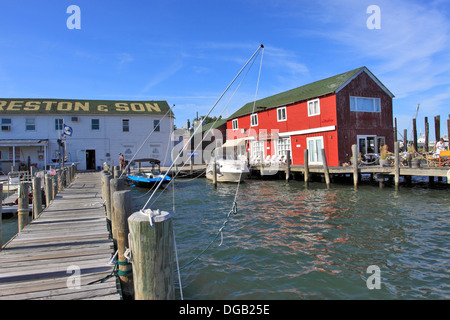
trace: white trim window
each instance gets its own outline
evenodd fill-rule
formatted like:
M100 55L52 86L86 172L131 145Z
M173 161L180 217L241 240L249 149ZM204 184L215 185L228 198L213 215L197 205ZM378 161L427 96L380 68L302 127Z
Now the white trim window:
M308 104L308 117L313 116L320 115L320 99L316 99L308 101L307 106Z
M122 132L130 132L130 120L128 119L122 119Z
M56 118L55 121L55 130L60 131L58 130L63 130L64 119L60 118Z
M321 151L324 145L323 144L323 137L321 136L319 137L314 137L308 138L306 139L307 143L307 147L309 156L309 163L312 164L321 164L323 163L322 156L322 151Z
M35 118L26 118L25 121L25 130L28 131L35 131L36 129L36 127Z
M96 131L100 130L100 119L96 118L98 119L91 119L91 130Z
M285 121L287 120L287 116L286 107L279 107L281 108L277 108L277 120L278 122Z
M277 155L282 155L287 156L287 151L291 151L291 138L289 137L287 138L285 138L277 139Z
M380 98L376 98L360 97L350 96L350 111L365 112L381 112L381 102Z
M234 119L233 121L232 119L232 128L233 130L237 130L238 128L238 119Z
M251 124L252 128L254 126L258 126L258 114L251 114Z
M260 159L263 159L264 157L264 141L252 141L251 144L251 153L252 157L260 157Z

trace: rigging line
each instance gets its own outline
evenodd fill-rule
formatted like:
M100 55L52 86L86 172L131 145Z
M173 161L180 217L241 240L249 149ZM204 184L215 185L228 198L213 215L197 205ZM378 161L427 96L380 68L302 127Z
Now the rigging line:
M188 163L188 161L186 161L181 167L175 174L162 191L150 205L151 206L156 203L156 202L162 194L168 188L171 183L174 183L175 178L176 178L181 171ZM249 68L230 98L222 111L219 115L221 115L225 110L240 87L244 80L248 74L255 61L255 59L253 59L251 64ZM213 124L204 136L201 141L195 148L193 151L194 153L198 149L204 140L209 134L213 129L212 129L214 125L218 120L219 119L216 119ZM194 180L201 176L207 169L203 170L198 176L189 180L186 181L189 181ZM189 160L192 157L193 153L191 153L191 154L187 160ZM150 191L149 191L143 196L147 195ZM205 119L205 117L201 120ZM153 190L153 186L152 189L150 190Z
M146 208L151 199L159 188L166 177L174 165L174 164L180 157L182 152L187 149L187 145L188 146L198 130L199 130L200 126L198 126L194 131L193 135L190 138L180 152L175 160L174 160L164 176L159 183L157 187L152 194L148 200L144 205L142 209L142 211ZM221 95L209 111L207 115L204 117L208 117L219 102L231 86L250 62L263 46L264 45L260 45L250 58L245 64L234 78Z
M260 65L258 78L257 83L255 95L253 107L253 109L252 113L256 112L255 111L257 95L258 91L260 78L261 74L262 66L264 51L264 47L262 47L261 60Z
M168 113L173 111L172 110L169 106L169 109L163 117L158 122L158 123L153 129L143 142L132 158L119 177L119 179L121 178L124 173L128 168L139 152L150 137L156 129L161 123L162 120L166 117Z

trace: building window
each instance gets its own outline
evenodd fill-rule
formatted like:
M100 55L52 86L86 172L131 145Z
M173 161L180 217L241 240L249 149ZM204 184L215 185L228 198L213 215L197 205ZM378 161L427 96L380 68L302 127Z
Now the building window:
M154 131L156 132L160 132L160 120L154 120Z
M276 140L277 142L277 154L287 156L287 151L290 151L291 149L291 141L290 137L288 138L284 138Z
M238 119L234 119L233 121L232 119L232 128L233 130L237 130L238 128Z
M34 131L36 130L35 119L33 118L27 118L25 121L25 127L26 131Z
M63 119L55 119L55 130L63 130L63 121L64 123Z
M252 141L251 144L251 153L254 158L258 157L261 159L265 158L264 157L264 141Z
M350 110L352 111L365 112L381 112L381 105L380 98L374 98L358 97L350 96Z
M311 116L320 115L320 100L318 99L313 99L315 100L308 101L308 116Z
M122 122L122 131L125 132L129 132L130 130L130 124L129 119L123 119Z
M91 122L91 130L100 130L100 120L98 119L92 119Z
M251 117L251 126L258 126L258 115L256 114L252 114Z
M12 122L10 118L2 118L1 123L1 130L4 131L11 131L11 126Z
M287 120L286 107L282 107L277 109L277 121L285 121Z
M323 164L322 155L323 141L323 137L310 137L312 138L307 138L307 146L309 157L309 163L312 164Z

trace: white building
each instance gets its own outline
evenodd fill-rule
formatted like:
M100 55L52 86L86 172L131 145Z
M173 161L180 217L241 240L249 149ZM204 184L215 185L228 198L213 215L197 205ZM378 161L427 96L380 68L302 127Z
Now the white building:
M16 171L21 164L31 165L43 170L45 163L56 166L65 153L67 163L76 163L79 170L85 170L100 169L105 162L111 165L118 165L119 153L123 153L125 160L145 158L154 158L160 160L163 167L171 164L171 136L173 125L173 113L166 101L114 101L92 100L30 99L0 99L0 119L1 123L0 138L0 169L5 173L9 172L13 165ZM68 129L65 135L63 129ZM141 145L141 150L136 154Z

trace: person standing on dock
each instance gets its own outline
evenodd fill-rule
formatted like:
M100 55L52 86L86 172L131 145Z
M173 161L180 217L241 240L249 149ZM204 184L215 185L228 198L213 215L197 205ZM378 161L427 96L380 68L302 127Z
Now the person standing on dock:
M439 142L436 143L436 153L439 154L440 154L441 151L445 151L446 149L445 150L444 140L442 137Z
M124 157L122 154L123 153L119 153L119 162L120 170L122 173L125 168L125 164Z

